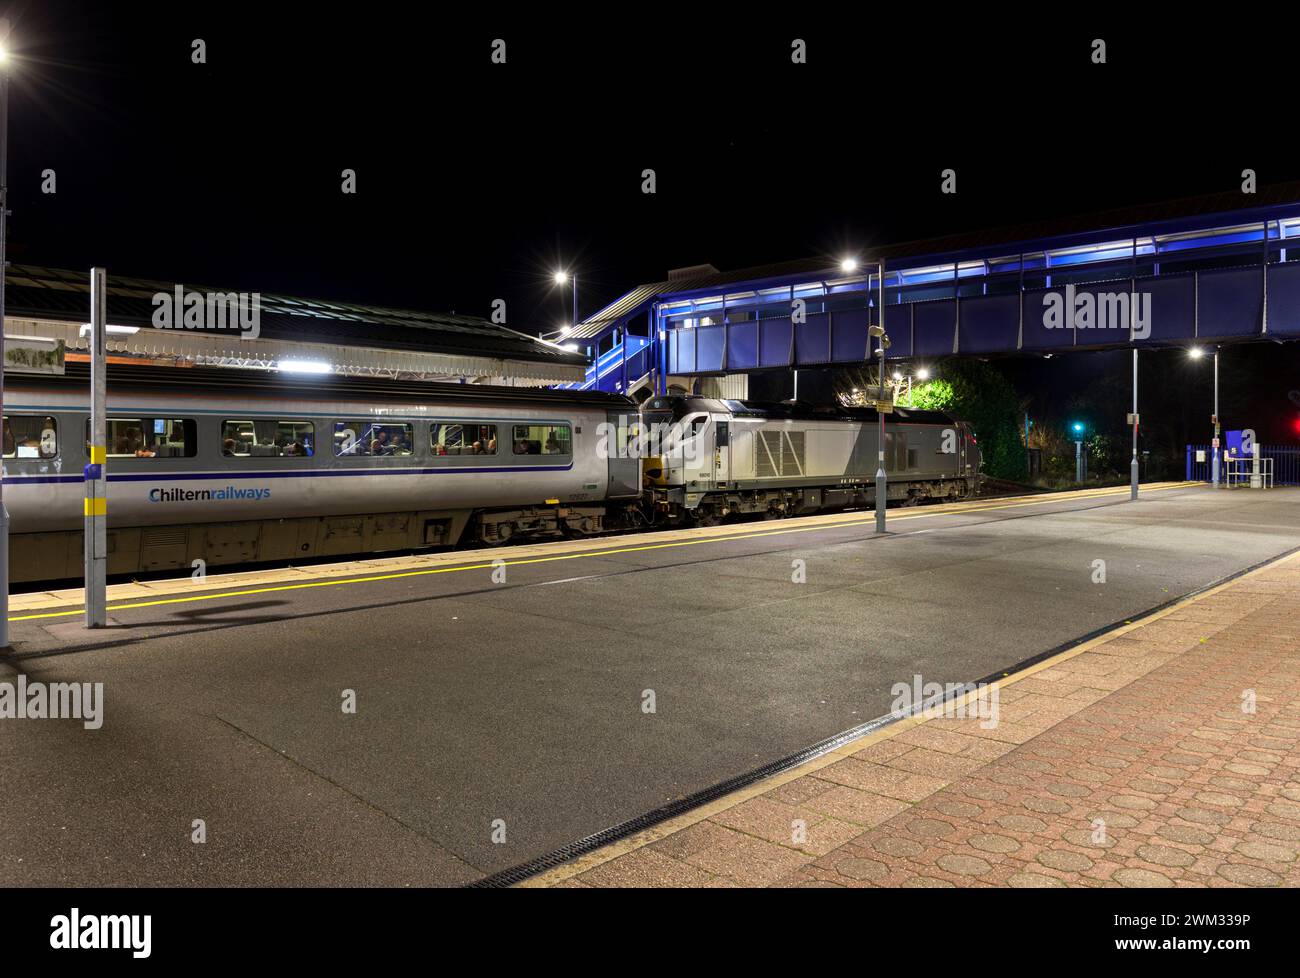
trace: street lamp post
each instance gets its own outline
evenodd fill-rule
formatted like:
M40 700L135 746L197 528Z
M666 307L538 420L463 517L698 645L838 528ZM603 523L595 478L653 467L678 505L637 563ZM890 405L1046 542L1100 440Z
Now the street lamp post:
M878 467L875 479L875 532L883 535L886 531L887 483L885 452L885 419L884 404L886 396L885 362L888 339L884 331L884 295L883 291L884 263L882 259L877 262L878 292L878 324L880 391L877 405L878 423Z
M877 262L878 294L877 302L879 323L871 325L868 318L868 358L870 354L870 342L879 341L879 394L876 405L878 417L878 467L875 479L875 531L883 535L886 531L887 479L885 457L885 412L886 388L885 369L886 351L889 341L884 329L884 261L880 258ZM840 267L843 272L851 274L857 270L858 262L855 258L850 257L842 260ZM870 292L868 279L868 297Z
M1214 399L1212 421L1214 430L1212 445L1212 484L1217 489L1220 483L1220 450L1221 428L1219 416L1219 348L1216 344L1213 359L1214 383ZM1200 359L1203 355L1202 349L1198 347L1191 347L1188 352L1190 357L1194 359Z
M7 47L10 25L8 18L0 18L0 418L3 418L4 384L4 361L3 340L5 316L4 297L6 263L5 246L7 231L7 128L8 86ZM3 474L0 470L0 650L9 646L8 623L9 597L9 516L3 500Z
M1220 484L1220 445L1221 429L1219 411L1219 347L1216 345L1214 355L1214 408L1213 413L1214 435L1212 446L1212 485L1217 489Z
M1138 436L1139 428L1138 399L1138 351L1135 347L1132 352L1133 365L1132 418L1132 447L1131 470L1131 500L1137 500L1139 488Z
M570 322L570 329L576 328L578 321L577 317L578 313L577 298L577 281L576 274L571 276L565 270L558 270L554 275L554 281L556 285L562 286L571 280L572 286L572 318Z

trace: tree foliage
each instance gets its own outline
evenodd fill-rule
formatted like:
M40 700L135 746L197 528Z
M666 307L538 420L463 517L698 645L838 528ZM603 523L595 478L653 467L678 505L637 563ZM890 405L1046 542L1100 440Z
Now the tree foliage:
M984 472L994 477L1022 481L1026 478L1027 468L1025 448L1021 434L1020 400L1013 386L1001 372L991 364L975 360L948 360L939 366L934 379L913 386L908 405L921 409L945 411L972 424L982 456Z

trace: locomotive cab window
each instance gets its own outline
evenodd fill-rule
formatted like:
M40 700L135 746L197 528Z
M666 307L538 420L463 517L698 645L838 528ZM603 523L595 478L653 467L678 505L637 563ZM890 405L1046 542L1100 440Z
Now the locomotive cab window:
M334 424L334 450L337 457L403 457L412 455L414 450L413 429L411 424L374 421L341 421Z
M106 455L111 458L166 458L195 457L197 449L196 427L194 420L169 418L145 417L141 418L109 418L106 422ZM86 425L87 451L90 445L90 422L88 418Z
M571 455L571 428L567 425L545 424L522 424L512 426L512 445L514 455Z
M53 417L37 415L5 415L3 421L3 457L10 458L54 459L58 456L57 423Z
M314 426L312 422L268 419L252 419L248 420L224 420L222 426L221 454L226 457L311 457L315 451Z
M435 456L456 456L497 455L497 425L453 422L432 422L430 432L431 448Z

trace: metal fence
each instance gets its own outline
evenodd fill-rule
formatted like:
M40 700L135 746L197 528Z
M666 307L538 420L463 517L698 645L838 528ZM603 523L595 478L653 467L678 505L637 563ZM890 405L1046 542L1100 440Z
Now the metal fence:
M1273 459L1274 485L1300 485L1300 447L1290 446L1262 445L1260 457ZM1186 455L1186 480L1212 482L1212 466L1213 450L1209 444L1194 445L1188 444ZM1221 479L1226 479L1226 458L1221 448Z

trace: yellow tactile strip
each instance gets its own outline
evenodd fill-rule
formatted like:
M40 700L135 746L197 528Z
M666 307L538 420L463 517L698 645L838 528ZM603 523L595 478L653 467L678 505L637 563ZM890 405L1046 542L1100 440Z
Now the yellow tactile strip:
M929 875L919 875L914 861L894 872L888 852L866 851L860 842L867 832L932 799L953 783L1036 738L1227 629L1236 628L1281 591L1296 592L1300 553L1284 557L1234 580L1122 626L1000 681L1000 723L985 731L977 719L911 717L874 732L790 771L746 788L526 881L524 887L653 885L658 886L767 885L776 882L853 884L855 872L877 885L950 885L992 861L954 848ZM1143 858L1187 860L1183 850L1169 854L1157 832L1187 830L1183 819L1171 816L1168 826L1147 825L1152 838L1127 865L1106 867L1117 879L1085 879L1081 885L1160 885L1165 876ZM995 879L971 880L981 885L1064 885L1070 866L1103 865L1079 852L1049 849L1044 863ZM1243 881L1276 879L1281 869L1239 859L1230 865ZM1296 838L1300 840L1300 804L1300 773L1292 772L1298 783L1277 804L1295 809ZM1272 847L1294 859L1295 840L1278 846L1266 839L1243 843L1256 855ZM791 814L808 820L808 843L793 844L790 837ZM1003 844L1031 813L1007 814L1009 829L986 838ZM1012 785L1033 777L1036 767L1027 772L998 772ZM967 799L947 802L955 816L975 806ZM917 850L920 841L885 839ZM1065 803L1048 797L1044 806ZM1202 736L1219 736L1208 726Z
M673 548L757 537L794 535L827 528L873 524L874 513L858 511L805 517L796 520L667 531L645 536L607 537L472 551L458 551L356 560L298 568L279 568L231 574L212 574L198 580L186 578L113 584L108 589L109 611L283 591L467 571L491 569L499 559L506 567ZM890 511L889 525L931 517L1024 508L1087 498L1120 498L1129 494L1128 486L948 504ZM81 588L13 594L10 598L10 621L57 619L77 615L85 596ZM1162 483L1143 486L1144 493L1186 488L1200 483Z

